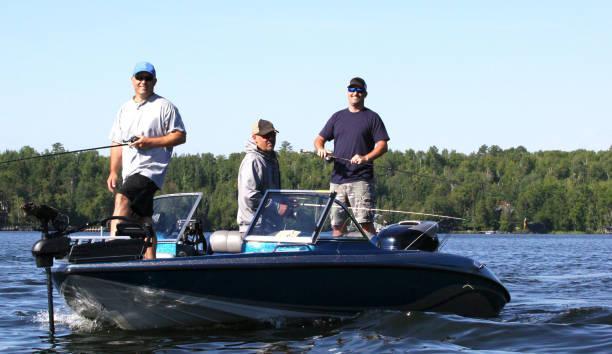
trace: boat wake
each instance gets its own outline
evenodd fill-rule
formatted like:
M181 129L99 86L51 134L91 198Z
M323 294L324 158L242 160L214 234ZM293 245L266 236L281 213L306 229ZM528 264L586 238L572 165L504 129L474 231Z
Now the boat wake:
M548 321L549 323L574 324L582 324L605 325L612 325L612 308L606 307L583 307L579 308L570 308L560 313L559 313Z
M54 321L56 325L67 327L72 331L82 333L90 333L99 331L108 328L103 323L85 318L73 312L66 308L58 309L54 312ZM43 310L36 313L33 318L33 322L39 324L42 329L48 327L49 321L49 314L47 310Z
M460 352L472 350L545 353L558 352L605 352L612 344L605 325L612 323L612 310L605 307L570 308L553 316L551 312L535 314L530 323L510 321L504 317L489 319L472 318L449 314L387 310L367 311L352 319L319 319L296 322L279 319L266 321L229 324L215 324L177 329L134 331L125 332L111 325L88 320L62 308L56 315L56 323L70 328L73 335L96 332L101 345L111 345L102 343L107 336L138 343L145 339L157 343L170 340L176 345L192 342L196 338L200 349L213 345L218 348L253 351L308 351L314 348L324 351L384 352L401 351L411 347L411 352ZM47 313L43 311L34 317L42 326L47 324ZM577 335L582 341L574 340Z

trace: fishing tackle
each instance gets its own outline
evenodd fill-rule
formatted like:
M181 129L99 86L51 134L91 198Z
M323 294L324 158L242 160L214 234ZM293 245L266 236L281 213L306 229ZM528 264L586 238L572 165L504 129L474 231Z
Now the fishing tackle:
M391 167L382 168L388 172L397 172L409 175L415 175L429 178L434 179L448 183L453 184L461 184L459 182L446 178L428 175L412 171L408 171L395 168ZM332 154L328 154L325 158L325 162L331 162L335 160L343 161L351 163L351 159L344 158L336 156ZM300 149L298 153L305 154L312 154L318 156L316 153L308 150ZM374 166L373 162L366 162L361 165L367 165Z
M61 152L42 155L33 156L22 158L4 161L0 161L0 165L9 163L29 160L34 159L50 157L69 154L77 153L96 150L106 149L121 146L125 146L139 139L135 136L134 136L127 140L125 140L119 144L115 144L104 146L83 149L71 151L65 151Z

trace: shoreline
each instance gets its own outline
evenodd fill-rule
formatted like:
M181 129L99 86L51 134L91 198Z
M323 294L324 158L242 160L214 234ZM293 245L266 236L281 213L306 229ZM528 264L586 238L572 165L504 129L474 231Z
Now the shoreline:
M0 227L0 232L40 232L42 231L40 227L26 226L2 226L4 227ZM100 231L100 227L91 227L82 230L79 232L98 232ZM106 228L102 230L106 232L109 230ZM53 231L51 228L49 231Z
M612 235L612 233L599 231L590 233L581 231L554 231L547 233L517 232L501 232L479 231L456 231L454 232L439 232L439 234L468 235L481 235L485 236L506 235L526 236L535 235L548 235L552 236L561 235L577 235L575 236L584 235ZM10 227L0 227L0 232L40 232L43 231L39 228L29 226L15 227ZM100 227L92 227L79 232L100 232ZM104 229L103 232L108 232L108 229ZM204 232L214 232L209 230Z

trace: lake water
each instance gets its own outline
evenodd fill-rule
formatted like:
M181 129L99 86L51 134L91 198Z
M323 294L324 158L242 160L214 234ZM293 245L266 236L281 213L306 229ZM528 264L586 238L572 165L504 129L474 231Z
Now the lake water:
M73 314L55 292L56 336L50 337L48 333L46 287L44 270L36 268L30 249L40 234L31 232L0 232L0 326L0 352L16 353L47 352L80 352L103 353L132 352L170 353L213 352L299 352L332 353L358 352L465 353L612 353L612 235L451 235L441 251L464 255L486 263L511 292L512 300L495 319L477 319L429 313L376 312L363 314L355 319L344 321L322 320L298 326L290 326L279 323L235 326L217 326L204 328L149 332L129 332L91 322Z

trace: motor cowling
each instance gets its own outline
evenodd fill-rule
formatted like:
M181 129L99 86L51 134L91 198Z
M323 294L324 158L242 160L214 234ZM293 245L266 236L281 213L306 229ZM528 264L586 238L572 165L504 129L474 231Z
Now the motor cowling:
M32 253L36 260L37 267L49 267L53 265L53 258L63 258L69 251L71 246L69 237L61 236L60 237L41 239L34 244L32 248Z
M380 231L372 240L379 248L387 250L419 250L432 252L438 250L439 242L437 235L438 228L437 223L429 221L421 221L419 222L406 222L391 225Z

